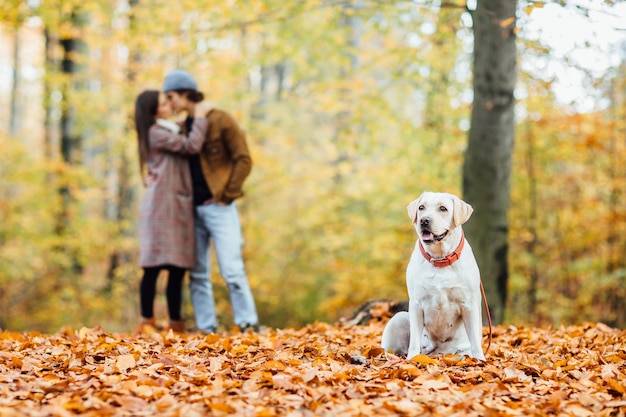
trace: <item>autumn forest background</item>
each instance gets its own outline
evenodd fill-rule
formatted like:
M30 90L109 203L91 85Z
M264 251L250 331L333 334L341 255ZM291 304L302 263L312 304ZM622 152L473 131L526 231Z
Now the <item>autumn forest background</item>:
M134 98L145 88L159 89L164 75L175 67L189 69L210 101L234 114L248 134L254 165L239 206L244 230L246 266L263 324L274 327L297 326L316 321L335 321L350 314L367 299L405 299L404 271L417 237L406 214L406 205L424 190L447 191L463 196L463 165L471 127L473 41L471 12L476 2L337 0L164 1L158 0L5 0L0 13L0 329L54 331L64 326L100 326L111 331L131 331L139 316L137 210L142 191L132 119ZM503 29L513 24L516 53L515 115L508 218L506 303L502 322L538 325L600 321L614 327L626 327L626 61L626 4L608 1L519 2L512 20L498 21ZM215 266L212 271L222 324L229 325L230 308L225 287ZM165 317L164 299L159 297L157 314ZM185 302L186 316L192 318L190 302Z

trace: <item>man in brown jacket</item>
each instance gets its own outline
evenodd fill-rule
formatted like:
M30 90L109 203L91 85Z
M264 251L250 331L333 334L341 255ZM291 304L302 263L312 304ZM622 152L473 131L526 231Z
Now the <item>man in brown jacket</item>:
M258 318L254 300L245 271L241 249L243 240L237 207L235 200L243 195L242 186L251 169L251 159L244 133L230 114L214 108L206 114L209 124L203 147L199 155L192 155L188 158L193 187L196 263L190 274L190 291L198 330L205 332L215 332L218 326L210 274L210 244L212 239L214 244L221 274L228 286L235 324L244 331L258 326ZM186 111L188 115L193 115L195 105L203 100L203 94L198 91L196 82L188 72L176 69L167 75L162 88L176 113ZM187 133L193 121L193 117L186 119Z

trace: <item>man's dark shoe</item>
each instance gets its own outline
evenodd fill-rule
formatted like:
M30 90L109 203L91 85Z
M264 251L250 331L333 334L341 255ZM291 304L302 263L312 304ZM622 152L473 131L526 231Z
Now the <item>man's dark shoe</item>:
M201 329L197 330L197 332L203 335L213 334L217 334L218 332L216 327L210 327L207 329Z
M251 324L246 323L239 325L240 331L243 333L245 333L249 331L255 332L255 333L259 331L259 325L257 324Z

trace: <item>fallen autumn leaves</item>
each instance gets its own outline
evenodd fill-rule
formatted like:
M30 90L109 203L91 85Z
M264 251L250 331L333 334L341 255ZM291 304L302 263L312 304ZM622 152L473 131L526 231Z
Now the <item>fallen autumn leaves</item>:
M463 415L509 415L624 416L626 412L626 331L613 329L601 324L587 324L556 329L495 327L492 345L485 362L450 356L431 358L423 356L404 361L379 349L383 323L373 322L366 326L314 324L301 329L266 330L260 333L209 335L152 334L139 337L126 334L109 334L98 328L48 335L0 332L0 416L70 416L78 414L96 416L130 415L199 416L205 415L288 416Z

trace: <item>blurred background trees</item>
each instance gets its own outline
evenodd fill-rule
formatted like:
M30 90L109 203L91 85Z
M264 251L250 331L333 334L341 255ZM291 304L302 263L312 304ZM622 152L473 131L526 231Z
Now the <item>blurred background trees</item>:
M295 326L316 320L337 320L370 298L406 298L404 271L416 239L405 206L425 189L463 194L464 159L471 123L474 2L336 0L197 2L65 0L8 0L2 4L0 19L0 220L0 328L54 331L62 326L101 325L108 330L131 330L138 317L137 204L143 191L139 177L132 117L134 98L145 88L160 88L164 75L176 66L190 70L211 102L233 113L247 132L255 164L240 205L244 230L246 264L263 323L273 326ZM515 16L494 16L502 28L512 24L517 48L516 116L508 220L508 291L503 321L544 325L593 320L624 327L626 316L622 301L626 295L626 169L622 162L626 154L626 51L623 19L610 19L580 43L563 28L564 44L554 44L560 33L544 33L558 15L585 23L626 14L622 4L579 0L574 6L518 1ZM217 302L223 323L229 325L230 310L225 289L214 267ZM165 316L164 301L157 313Z

